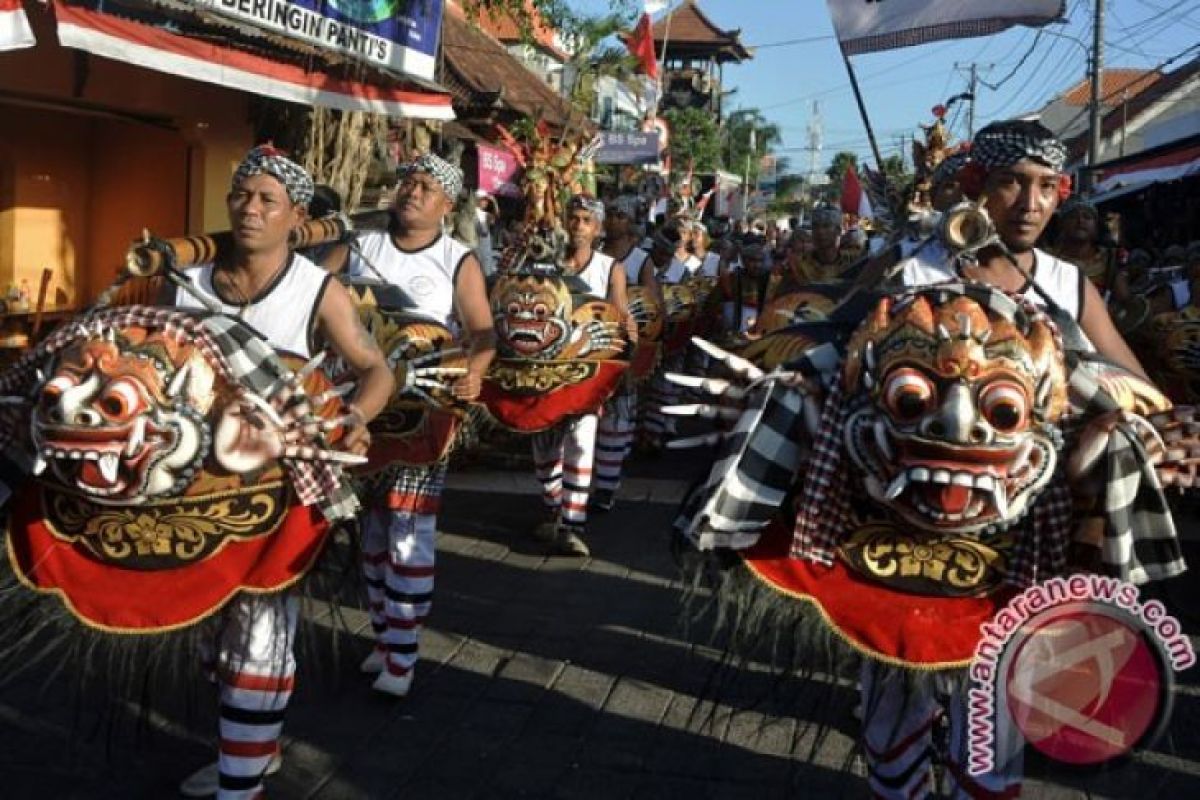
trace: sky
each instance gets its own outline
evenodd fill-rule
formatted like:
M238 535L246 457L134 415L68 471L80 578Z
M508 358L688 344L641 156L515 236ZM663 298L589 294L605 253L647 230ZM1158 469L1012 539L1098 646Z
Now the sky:
M1086 76L1095 0L1067 0L1067 23L1049 25L1039 37L1036 29L1019 27L988 37L945 41L851 57L883 156L909 151L900 138L920 135L919 123L932 123L932 107L967 89L969 63L977 63L980 83L975 114L975 130L988 122L1032 112ZM824 126L819 168L825 169L834 153L846 149L873 164L867 137L833 33L826 3L821 0L699 0L700 9L720 28L741 28L741 41L756 50L753 61L724 67L725 89L736 89L725 109L756 108L782 129L783 144L774 149L790 160L790 172L807 172L810 158L808 127L816 100ZM1200 0L1106 0L1104 66L1152 68L1200 42ZM967 135L966 103L958 103L946 117L956 140ZM597 0L573 0L571 6L586 13L601 13L608 5ZM1171 70L1200 55L1200 50L1194 50L1165 68Z

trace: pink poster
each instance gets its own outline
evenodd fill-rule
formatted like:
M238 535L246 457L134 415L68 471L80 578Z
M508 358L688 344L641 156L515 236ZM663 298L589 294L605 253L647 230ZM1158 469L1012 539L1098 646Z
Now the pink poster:
M478 155L478 185L481 190L494 196L502 196L520 198L522 194L516 183L519 167L516 157L508 150L477 143L476 147Z

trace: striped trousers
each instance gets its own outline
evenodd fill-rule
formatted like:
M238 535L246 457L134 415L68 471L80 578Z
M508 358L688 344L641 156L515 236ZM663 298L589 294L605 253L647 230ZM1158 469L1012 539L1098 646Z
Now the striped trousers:
M637 388L629 385L613 396L605 405L597 426L596 443L594 460L596 488L615 492L619 489L624 462L631 450L637 425Z
M534 436L532 444L536 473L543 490L543 501L548 511L558 515L559 524L571 526L580 530L586 525L588 500L591 484L598 417L593 414L570 419Z
M863 736L868 769L868 783L873 797L901 800L926 797L934 792L932 765L936 755L945 766L942 796L962 800L1003 800L1019 796L1023 771L1022 750L1017 746L1008 761L986 775L968 775L968 714L966 690L936 679L908 680L896 670L884 670L867 661L861 673L861 691L863 714ZM935 741L935 730L944 716L950 733L939 754Z
M666 359L651 379L641 407L641 431L646 440L659 445L676 434L676 417L661 412L662 407L679 403L680 387L666 379L665 373L681 371L684 361L684 352L678 352Z
M410 674L418 659L418 641L420 632L431 608L434 585L436 541L436 519L445 482L446 465L442 463L429 467L399 468L383 501L370 506L361 515L363 569L367 587L370 619L376 639L376 647L385 655L385 668L395 676Z
M222 613L216 664L220 695L219 736L219 800L247 800L264 797L263 776L273 755L277 752L286 708L294 687L296 666L294 646L298 615L298 600L288 593L276 595L238 595Z

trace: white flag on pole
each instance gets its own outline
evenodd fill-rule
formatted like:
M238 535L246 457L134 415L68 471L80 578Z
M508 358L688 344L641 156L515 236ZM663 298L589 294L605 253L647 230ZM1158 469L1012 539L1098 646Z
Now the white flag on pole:
M965 38L992 34L1016 25L1040 26L1064 16L1065 0L888 0L884 2L865 2L861 0L827 0L836 34L845 54L852 55L920 44L944 39Z
M653 15L665 9L669 4L668 0L644 0L643 5L645 14Z

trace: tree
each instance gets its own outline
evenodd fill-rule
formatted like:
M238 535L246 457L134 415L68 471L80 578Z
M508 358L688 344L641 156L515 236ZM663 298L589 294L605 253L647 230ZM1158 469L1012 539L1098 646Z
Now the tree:
M723 168L742 176L748 171L751 185L757 180L761 158L783 141L779 126L768 121L758 109L740 109L729 114L723 124ZM786 168L781 162L776 169L781 172ZM754 148L749 147L753 138Z
M718 128L711 114L701 109L689 108L668 110L664 115L670 126L670 150L674 171L685 172L693 159L696 172L711 172L721 167L720 138Z
M514 20L527 39L533 40L533 29L539 22L560 33L566 41L570 41L583 32L589 22L593 22L596 18L580 14L572 9L568 0L461 0L461 5L468 19L477 21L481 13L486 13L493 18L507 16ZM641 8L641 3L636 0L609 0L609 16L621 19L623 27L631 27L637 13Z
M840 151L834 155L830 167L825 171L829 178L831 190L840 195L845 173L850 168L858 169L858 159L855 153L847 151Z
M639 63L624 47L601 46L602 42L627 26L624 18L616 13L600 17L578 19L570 43L572 54L567 64L565 72L571 82L566 92L571 102L578 108L586 113L591 113L595 104L598 78L608 76L623 80L630 78Z

